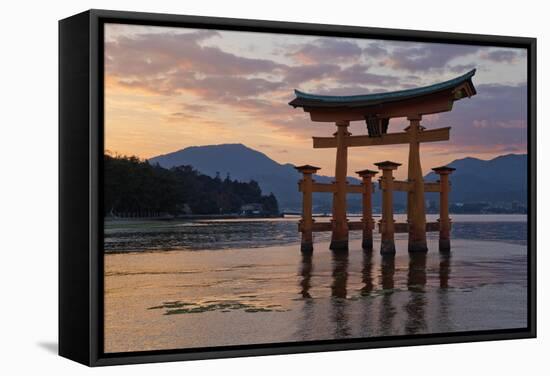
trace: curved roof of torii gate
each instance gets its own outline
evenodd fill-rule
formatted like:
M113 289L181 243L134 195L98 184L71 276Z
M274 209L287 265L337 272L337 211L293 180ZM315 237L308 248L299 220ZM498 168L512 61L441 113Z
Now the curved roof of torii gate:
M403 102L432 95L445 92L454 92L459 88L464 89L457 92L459 94L452 97L453 101L465 97L469 97L476 94L475 88L471 80L477 70L473 69L465 74L447 81L442 82L423 87L396 91L360 95L340 96L320 95L307 93L295 90L296 97L288 104L294 107L314 108L354 108L361 107L380 106L388 103Z

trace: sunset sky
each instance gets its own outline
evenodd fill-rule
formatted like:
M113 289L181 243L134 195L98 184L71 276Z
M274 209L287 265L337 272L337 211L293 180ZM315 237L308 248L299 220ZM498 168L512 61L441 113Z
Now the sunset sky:
M312 164L322 167L321 175L333 175L335 149L312 149L311 136L329 136L336 130L333 124L312 122L307 113L288 105L294 89L321 94L343 95L382 92L422 86L450 79L477 67L477 72L473 79L478 95L455 102L452 112L424 117L422 124L428 128L451 126L451 141L421 145L422 166L424 170L467 156L489 159L502 154L525 153L527 146L527 58L524 50L472 46L237 32L110 24L105 27L105 148L110 152L147 158L193 146L229 143L240 143L264 153L279 163ZM373 163L388 159L404 163L397 176L403 178L406 168L408 149L406 145L349 149L349 175L359 169L374 168ZM389 132L399 132L407 125L404 119L391 119ZM349 130L355 135L366 134L365 122L353 122Z

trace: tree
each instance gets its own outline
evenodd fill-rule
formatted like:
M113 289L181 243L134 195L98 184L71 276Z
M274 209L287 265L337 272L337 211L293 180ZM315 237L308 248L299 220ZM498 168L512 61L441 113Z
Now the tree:
M139 216L145 216L151 213L166 213L176 215L181 213L186 205L196 214L219 214L238 213L243 204L260 203L265 214L278 214L278 204L274 195L263 196L258 183L252 180L248 183L230 179L229 174L223 181L219 178L219 174L214 178L201 174L190 166L180 166L169 169L163 168L157 164L153 166L147 162L133 156L132 157L105 154L104 159L104 215L123 215L127 213Z

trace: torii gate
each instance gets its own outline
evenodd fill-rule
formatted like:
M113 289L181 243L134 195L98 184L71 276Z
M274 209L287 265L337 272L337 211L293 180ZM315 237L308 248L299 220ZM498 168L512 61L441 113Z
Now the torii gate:
M424 87L391 92L364 95L342 96L331 96L310 94L295 90L296 97L288 104L295 108L300 107L310 114L311 121L322 122L332 122L336 124L336 131L333 137L313 137L313 148L336 148L335 180L333 184L324 184L314 183L310 176L320 168L307 165L296 168L304 174L304 179L300 183L300 188L304 194L304 212L306 204L306 190L310 192L333 192L332 221L329 228L323 224L314 224L313 219L305 218L305 212L299 228L302 233L302 249L312 248L311 232L332 230L332 238L330 248L335 250L348 248L348 231L359 226L348 222L346 212L346 193L364 193L371 189L365 185L377 172L367 170L358 172L360 176L368 180L361 186L349 185L347 181L347 156L349 147L405 144L409 144L408 177L407 181L394 181L391 172L401 164L387 161L376 164L384 173L380 181L382 190L387 193L383 195L384 200L382 218L380 225L382 237L381 253L394 253L393 232L409 232L408 250L412 252L419 251L427 251L426 231L435 230L446 227L447 238L450 225L447 208L447 218L440 218L441 223L427 224L424 200L424 192L429 191L448 194L448 186L443 189L439 183L424 183L420 158L420 142L449 141L450 127L428 130L419 124L423 115L451 111L455 101L477 94L471 78L475 75L475 69L463 75L450 80ZM393 190L408 192L407 201L407 224L394 224L391 203L391 195ZM410 124L403 132L387 133L390 118L406 117ZM366 121L368 135L353 136L347 131L350 121ZM442 181L448 182L447 175L453 170L446 167L436 169L436 173L446 175ZM372 219L363 218L362 229L368 233L366 226L371 223ZM446 244L450 247L448 240L442 239L439 249L444 250ZM364 238L363 244L370 242ZM445 205L449 205L447 197ZM363 202L365 208L365 196Z

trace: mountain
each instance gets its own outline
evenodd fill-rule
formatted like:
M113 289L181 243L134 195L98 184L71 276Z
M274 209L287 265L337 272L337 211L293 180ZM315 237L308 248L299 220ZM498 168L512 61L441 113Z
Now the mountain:
M490 160L483 160L469 157L451 162L447 165L456 169L451 176L452 188L449 201L462 203L475 202L502 203L515 201L526 204L527 200L527 179L528 163L526 154L510 154L500 156ZM425 181L435 181L439 178L432 172L425 176Z
M301 208L301 195L298 191L297 183L301 177L292 164L279 164L265 155L242 144L222 144L203 146L191 147L149 159L150 163L159 165L166 168L183 165L190 165L200 172L213 177L219 174L222 180L228 173L232 179L244 181L254 180L258 182L264 194L274 193L282 210L296 210ZM317 207L331 209L331 197L327 194L315 194L315 202ZM334 178L325 176L316 175L315 180L319 182L330 182ZM350 177L349 181L356 184L360 183L358 179Z
M258 182L264 194L274 193L278 201L281 210L301 210L301 196L297 188L297 183L301 176L294 168L293 164L279 164L264 154L241 144L222 144L205 146L191 147L149 159L149 162L167 168L184 165L190 165L203 174L215 177L218 173L223 180L228 173L231 178L246 182L253 180ZM451 176L452 188L450 198L451 203L468 203L485 202L493 204L516 202L526 205L527 197L527 155L510 154L497 157L491 160L483 160L470 157L449 162L448 166L457 168ZM316 193L313 198L316 212L330 212L332 201L331 195L326 193ZM348 195L348 207L350 211L357 212L361 210L360 195ZM403 211L406 203L406 196L404 192L397 192L394 197L396 211ZM375 208L380 206L380 192L377 188L372 200ZM331 182L333 177L315 175L315 180L319 182ZM426 199L437 203L438 193L427 193ZM426 181L436 181L439 177L432 172L425 176ZM348 176L350 183L357 184L360 180Z

